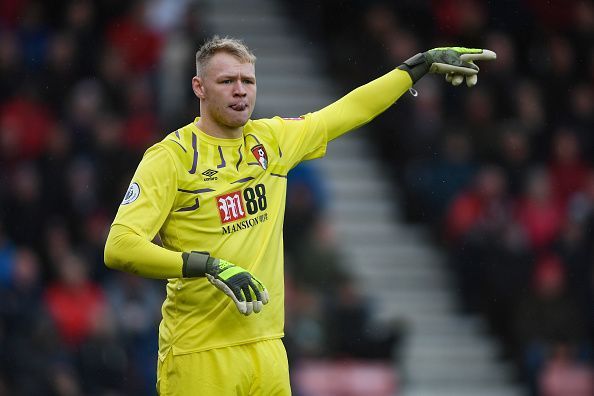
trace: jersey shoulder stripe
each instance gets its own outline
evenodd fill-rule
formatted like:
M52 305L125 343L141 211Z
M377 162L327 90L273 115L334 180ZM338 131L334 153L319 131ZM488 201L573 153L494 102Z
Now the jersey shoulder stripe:
M182 168L190 170L191 173L196 171L198 162L197 137L192 131L189 124L167 135L162 141L157 144L165 148L172 156L177 164Z

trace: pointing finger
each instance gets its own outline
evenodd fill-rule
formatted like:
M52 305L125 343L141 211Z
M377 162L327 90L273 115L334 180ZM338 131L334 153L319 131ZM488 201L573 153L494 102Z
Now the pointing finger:
M460 55L460 59L464 61L483 60L493 60L497 57L495 52L490 50L484 49L479 53L468 53L462 54Z

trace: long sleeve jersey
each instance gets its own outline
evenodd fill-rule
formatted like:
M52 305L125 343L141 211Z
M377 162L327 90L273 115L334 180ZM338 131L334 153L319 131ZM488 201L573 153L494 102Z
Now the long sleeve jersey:
M168 279L159 332L159 354L162 359L171 349L176 355L282 337L284 324L283 224L288 171L302 161L321 157L325 154L327 142L368 122L392 105L413 84L407 72L396 69L383 76L358 88L323 109L292 119L278 117L248 121L240 138L232 139L216 138L198 129L195 121L171 133L146 151L137 169L112 225L105 248L105 261L108 266L146 277ZM244 268L258 277L267 286L271 300L259 314L246 317L238 313L232 301L209 283L206 278L182 278L182 253L191 251L208 252L211 256L224 259ZM150 242L158 235L163 246Z

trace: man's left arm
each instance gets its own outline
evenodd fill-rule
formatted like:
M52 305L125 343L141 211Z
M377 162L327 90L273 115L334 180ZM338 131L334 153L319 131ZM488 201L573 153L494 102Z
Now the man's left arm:
M479 69L473 60L489 60L497 58L495 53L488 50L459 47L444 47L433 49L416 55L407 60L397 68L382 76L352 91L341 99L318 111L316 115L322 120L327 132L328 140L333 140L348 131L364 125L383 112L402 96L412 85L427 73L443 74L448 82L458 86L464 79L469 87L476 84Z

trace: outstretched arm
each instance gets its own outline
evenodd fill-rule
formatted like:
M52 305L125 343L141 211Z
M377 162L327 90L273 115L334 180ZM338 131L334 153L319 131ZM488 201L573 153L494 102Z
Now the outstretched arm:
M465 79L469 87L476 84L479 68L474 64L473 60L491 60L496 58L495 53L488 50L457 47L440 47L413 56L396 69L354 90L342 98L317 112L320 117L325 121L329 140L333 140L348 131L359 127L370 121L389 107L419 79L428 73L444 74L447 81L457 86Z
M396 69L352 91L342 98L317 112L320 117L325 121L328 135L328 140L333 140L348 131L359 127L367 123L387 109L404 93L412 86L412 81L408 73L402 70Z

